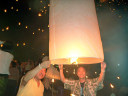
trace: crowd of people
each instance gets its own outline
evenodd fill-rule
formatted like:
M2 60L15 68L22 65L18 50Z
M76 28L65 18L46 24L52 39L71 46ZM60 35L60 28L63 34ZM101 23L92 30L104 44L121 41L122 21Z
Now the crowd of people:
M6 94L5 96L46 96L44 90L44 89L48 89L46 85L45 87L46 83L52 82L50 80L46 80L45 76L46 70L50 65L50 60L49 62L48 56L45 56L42 60L42 62L34 62L31 60L26 61L28 62L21 62L15 61L13 60L10 65L9 72L10 72L9 79L7 87ZM86 79L86 69L85 71L84 67L79 67L77 70L77 75L79 79L80 80L70 80L66 78L65 77L63 71L63 65L61 65L59 66L60 74L61 81L64 83L64 88L67 89L71 90L71 93L69 94L75 94L72 96L96 96L97 91L103 88L103 84L105 68L106 68L106 63L102 62L101 65L101 72L99 77L92 79ZM61 93L60 95L58 91L55 90L55 92L57 92L57 94L55 95L52 94L48 96L54 95L52 96L68 96L63 94L65 93ZM44 79L45 78L45 82L43 85L42 79ZM53 89L52 90L53 92Z

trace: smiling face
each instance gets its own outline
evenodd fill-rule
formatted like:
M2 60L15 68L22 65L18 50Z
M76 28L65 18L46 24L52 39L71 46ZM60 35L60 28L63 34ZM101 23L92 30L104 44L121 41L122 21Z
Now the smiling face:
M42 69L36 74L35 78L38 80L40 80L44 78L46 71L46 69Z
M84 67L79 67L77 70L77 75L79 78L80 79L84 79L86 75L86 71L85 71Z

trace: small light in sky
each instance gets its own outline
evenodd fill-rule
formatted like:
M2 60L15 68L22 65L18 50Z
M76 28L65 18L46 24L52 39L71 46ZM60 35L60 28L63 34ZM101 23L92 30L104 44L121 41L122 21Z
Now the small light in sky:
M9 30L9 26L8 27L7 25L6 30Z
M18 9L15 10L18 12Z
M11 9L13 10L14 9L12 5Z
M21 25L21 22L19 22L18 25Z
M0 47L3 47L3 44L0 44Z
M19 46L18 42L17 45L18 46Z
M5 14L7 11L7 9L4 9Z
M1 30L4 31L4 29Z
M47 5L50 6L50 4Z
M117 78L118 79L120 79L119 75Z
M28 9L31 10L31 8Z
M43 32L44 32L43 28L42 31Z
M38 28L38 32L39 31L42 29Z
M28 27L29 26L25 26L26 30Z
M27 44L23 43L23 47L24 46Z
M39 2L42 3L42 0Z
M113 88L114 88L114 85L110 83L110 87Z
M38 13L38 16L42 16L42 14L40 13Z

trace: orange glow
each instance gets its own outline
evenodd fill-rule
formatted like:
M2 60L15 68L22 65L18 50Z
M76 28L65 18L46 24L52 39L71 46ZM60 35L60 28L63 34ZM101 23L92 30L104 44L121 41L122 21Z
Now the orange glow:
M3 44L0 44L0 47L3 47Z
M5 9L4 11L6 14L7 10L7 9Z
M38 13L38 16L42 16L42 14L40 13Z
M18 46L19 46L18 42L17 45Z

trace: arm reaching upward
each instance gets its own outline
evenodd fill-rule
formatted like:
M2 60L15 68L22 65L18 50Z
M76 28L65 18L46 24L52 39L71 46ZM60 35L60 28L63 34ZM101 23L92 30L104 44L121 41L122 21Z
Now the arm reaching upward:
M50 61L42 60L43 62L33 69L27 73L25 74L27 75L23 76L21 85L22 84L24 86L25 86L27 82L35 76L41 69L46 68L50 65ZM44 58L45 58L45 57L44 56Z
M103 80L106 67L106 63L105 62L101 62L101 71L98 81L101 82Z
M63 73L63 65L59 65L60 73L60 77L62 82L65 83L65 77Z

